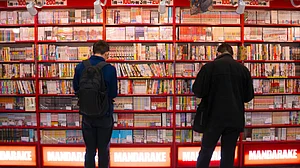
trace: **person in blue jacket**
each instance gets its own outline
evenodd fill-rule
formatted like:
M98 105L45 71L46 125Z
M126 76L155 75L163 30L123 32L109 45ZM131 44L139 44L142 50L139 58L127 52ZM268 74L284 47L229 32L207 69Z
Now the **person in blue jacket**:
M115 67L110 64L103 67L102 71L105 82L107 89L110 102L109 109L104 117L98 118L93 118L83 115L82 118L82 131L85 144L86 148L85 160L84 165L85 168L95 168L95 161L96 151L98 148L98 164L99 168L109 168L109 148L113 127L113 99L117 97L117 76ZM108 59L109 53L109 46L107 42L101 40L93 44L93 55L89 59L92 66L97 64ZM82 62L76 66L75 71L73 82L73 88L76 94L79 90L79 84L82 73L85 67Z

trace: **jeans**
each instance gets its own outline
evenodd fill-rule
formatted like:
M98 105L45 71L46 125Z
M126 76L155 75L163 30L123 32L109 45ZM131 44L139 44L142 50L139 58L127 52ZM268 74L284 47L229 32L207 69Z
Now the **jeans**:
M110 145L110 141L112 133L113 127L113 118L111 117L104 117L100 119L91 118L85 117L83 115L82 130L83 136L86 148L85 160L84 165L85 168L95 168L95 161L96 151L98 148L98 164L99 168L107 168L109 167L110 157L109 149Z
M238 137L240 133L240 129L232 128L209 128L208 130L203 133L202 143L201 148L197 161L197 168L209 168L210 161L218 141L221 135L221 155L220 168L233 168L234 166L235 151Z

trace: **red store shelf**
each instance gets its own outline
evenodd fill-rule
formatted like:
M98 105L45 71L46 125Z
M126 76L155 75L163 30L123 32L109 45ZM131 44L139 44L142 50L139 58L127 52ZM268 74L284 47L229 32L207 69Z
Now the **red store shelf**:
M174 128L172 127L166 127L160 126L146 127L126 127L116 126L118 127L114 127L114 130L150 130L165 129L170 130Z
M300 60L241 60L245 63L299 63L300 61Z
M13 110L5 109L1 110L0 108L0 113L36 113L36 111L32 111L18 110Z
M173 60L119 60L110 59L106 60L106 62L111 63L172 63L175 61Z
M57 130L78 130L82 128L79 126L78 127L74 126L72 127L68 126L62 127L64 126L41 126L38 128L42 129Z
M20 44L29 43L33 43L36 41L32 40L29 40L25 41L0 41L0 44Z
M60 27L64 26L66 27L71 26L69 27L76 26L103 26L103 23L60 23L54 24L56 23L51 24L53 23L49 23L43 24L41 23L36 26L41 27Z
M35 94L4 94L0 93L0 97L34 97L37 95Z
M9 145L10 146L27 146L36 145L39 143L37 142L0 142L0 146L5 146Z
M155 26L173 26L173 23L161 23L157 24L149 23L123 23L119 24L107 24L104 26L109 27L117 27L132 26L148 26L146 27Z
M11 126L7 125L9 126L2 126L4 125L0 126L0 129L37 129L37 126Z
M153 96L157 97L168 96L173 96L173 94L118 94L118 97L155 97Z
M298 24L251 24L245 23L246 24L243 26L247 27L299 27L300 25Z
M173 43L173 40L106 40L106 42L111 43Z
M189 40L177 40L174 42L179 43L221 43L225 42L228 43L241 43L241 41L237 40L232 40L218 41L203 41Z
M0 78L0 80L34 80L37 78L33 77L20 77L16 78L15 77L11 78Z
M0 24L0 27L9 27L7 28L12 27L33 27L36 25L32 24Z
M98 41L99 40L93 40L79 41L74 41L76 40L70 41L64 41L50 40L40 40L36 42L39 43L43 43L41 44L48 43L94 43Z
M0 64L9 64L22 63L35 63L35 61L33 60L22 60L18 61L0 61Z
M282 128L289 127L299 127L300 125L300 124L296 125L297 124L271 124L267 125L269 124L265 124L263 125L246 125L245 128L279 128L284 127Z
M39 113L77 113L80 111L78 110L71 110L73 109L69 110L63 110L56 109L52 110L38 110Z
M240 24L210 24L194 23L176 23L176 26L194 26L209 27L239 27L242 25Z
M174 79L174 77L168 77L170 76L166 77L154 77L156 76L147 77L143 76L145 77L118 77L118 79L125 79L123 80L127 79L129 80L132 79Z
M173 110L114 110L114 113L173 113Z

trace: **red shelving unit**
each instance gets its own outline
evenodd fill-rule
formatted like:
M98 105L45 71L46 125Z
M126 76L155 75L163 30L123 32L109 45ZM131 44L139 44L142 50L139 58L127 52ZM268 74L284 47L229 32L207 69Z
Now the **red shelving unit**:
M141 60L111 59L106 61L113 64L173 64L173 75L142 77L118 77L119 81L132 80L171 80L173 84L173 93L153 94L121 94L117 96L122 98L147 97L154 98L159 97L172 98L172 110L151 109L140 110L130 109L125 110L115 109L114 114L155 114L166 113L172 116L170 126L151 126L147 127L141 126L136 127L130 126L115 126L114 130L143 130L147 131L156 130L167 130L172 132L172 142L143 143L111 143L111 167L162 167L166 168L185 167L194 167L201 144L201 142L178 142L177 130L191 130L191 126L176 125L181 114L187 115L197 111L191 107L181 107L178 102L181 97L193 97L192 92L177 93L177 81L182 80L193 80L197 76L188 74L177 75L176 71L181 70L179 64L192 64L197 63L202 64L209 63L213 59L176 59L176 45L186 44L215 46L223 42L238 46L246 46L250 44L281 44L293 45L299 42L300 40L272 41L258 40L247 40L243 39L246 27L281 28L289 28L300 27L300 24L260 24L244 23L245 15L240 15L240 24L231 24L223 23L219 24L193 23L181 23L175 14L177 8L184 9L189 7L189 1L173 0L175 4L167 6L172 8L172 18L170 23L131 23L109 24L105 19L107 15L106 10L111 9L147 8L156 9L159 5L134 5L130 4L114 5L109 0L103 11L103 23L73 23L45 24L39 23L38 15L34 17L34 24L0 24L0 28L23 28L30 27L34 28L34 40L24 40L0 41L0 46L11 46L15 47L34 44L34 60L20 60L4 61L0 60L0 64L35 64L35 77L13 78L0 78L0 82L5 80L14 82L21 81L35 82L35 91L31 94L0 94L0 98L12 98L35 97L36 111L30 111L23 109L6 109L0 106L0 114L35 114L36 120L36 125L12 126L0 124L0 130L19 130L31 129L35 131L32 142L24 137L20 140L11 139L1 142L2 134L0 134L0 152L7 151L12 157L21 158L16 156L15 150L20 153L25 160L0 160L0 165L10 167L14 166L21 167L83 167L84 146L81 140L75 134L68 144L62 143L58 140L52 141L43 137L48 135L43 131L80 131L80 123L76 126L62 126L57 124L43 125L44 114L56 115L63 114L78 114L78 110L68 106L64 109L54 109L40 108L41 98L53 98L57 97L72 98L75 94L45 94L41 92L43 88L39 87L41 82L58 80L71 81L73 77L41 77L39 73L43 72L39 65L48 64L65 64L79 63L79 60L44 60L39 58L39 45L51 44L61 46L77 46L83 44L92 44L98 40L39 40L38 32L40 27L61 27L65 28L72 27L103 27L102 39L107 39L106 28L123 27L158 27L163 26L172 27L172 40L106 40L112 45L131 45L139 43L147 45L161 43L172 44L173 58L168 60ZM270 140L266 137L260 141L250 141L245 132L240 137L237 143L235 163L235 167L282 165L300 165L300 135L294 140ZM240 28L240 40L183 40L178 37L178 27L227 27L232 28L236 27ZM76 0L69 0L67 6L49 6L39 9L39 13L48 10L93 9L93 0L80 1ZM245 108L246 113L259 113L263 114L281 112L300 112L300 107L258 108L254 106L253 108ZM270 1L270 8L252 5L245 10L284 10L297 11L288 3L281 0ZM285 128L285 132L289 128L300 128L300 123L294 124L249 124L244 128L248 130ZM257 63L266 64L292 63L299 64L300 60L279 60L249 59L238 59L242 64L253 64ZM140 154L160 158L160 160L138 162L122 160L122 157L127 157L126 152L132 155ZM300 79L300 76L269 76L255 75L252 79L259 80ZM283 93L275 90L274 93L256 93L255 97L299 95L299 92L293 92ZM6 3L0 1L0 11L26 11L26 7L6 7ZM210 165L214 167L219 165L220 142L219 142ZM216 5L215 10L236 10L232 5ZM191 98L187 101L195 101Z

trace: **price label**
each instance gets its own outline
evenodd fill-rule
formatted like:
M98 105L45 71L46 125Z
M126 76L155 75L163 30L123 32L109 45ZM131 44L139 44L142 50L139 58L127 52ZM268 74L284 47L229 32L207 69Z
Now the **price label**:
M21 137L21 141L25 142L29 142L29 137Z
M5 109L10 110L14 109L13 108L13 104L12 104L8 103L10 104L5 104Z
M271 139L271 137L269 136L264 136L263 139L263 141L270 141Z
M132 110L133 108L132 104L124 104L124 110Z

